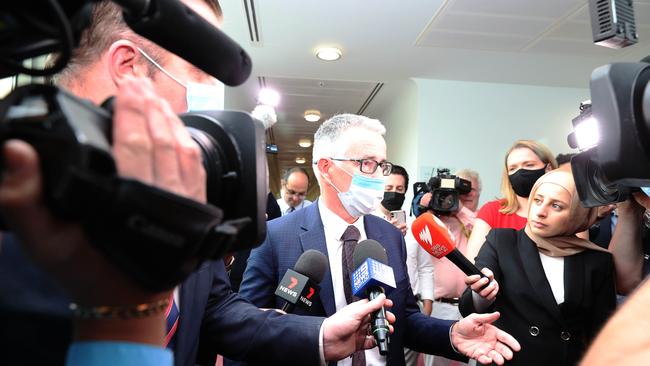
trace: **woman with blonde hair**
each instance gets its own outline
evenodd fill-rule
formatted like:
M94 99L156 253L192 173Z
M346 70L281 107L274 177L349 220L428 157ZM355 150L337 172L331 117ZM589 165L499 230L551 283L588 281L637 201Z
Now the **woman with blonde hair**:
M528 205L528 198L535 181L549 171L558 167L554 156L548 148L540 143L530 140L519 140L512 145L505 155L501 187L503 198L488 202L482 206L477 215L467 247L467 256L472 262L478 253L489 231L493 228L510 228L518 230L525 227Z

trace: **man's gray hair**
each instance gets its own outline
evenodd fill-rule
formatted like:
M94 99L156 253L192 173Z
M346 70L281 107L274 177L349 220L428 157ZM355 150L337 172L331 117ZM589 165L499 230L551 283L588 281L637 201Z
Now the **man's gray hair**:
M474 170L469 169L465 168L465 169L458 170L455 174L455 175L468 180L475 179L478 183L479 187L473 187L476 188L480 192L482 188L482 185L479 173Z
M382 123L378 120L359 115L349 114L340 114L332 117L323 123L316 132L314 138L312 161L317 164L318 159L334 157L338 152L341 146L337 146L337 142L343 132L349 128L360 127L379 134L383 136L386 130Z

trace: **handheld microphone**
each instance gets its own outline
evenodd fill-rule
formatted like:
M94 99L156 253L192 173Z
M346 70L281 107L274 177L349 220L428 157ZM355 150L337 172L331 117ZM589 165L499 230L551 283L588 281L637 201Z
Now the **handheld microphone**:
M450 233L446 226L436 217L431 212L427 212L420 215L413 223L411 227L411 232L420 246L433 256L439 259L445 257L449 260L467 275L477 275L488 278L459 251L456 249Z
M288 269L279 284L274 294L286 301L280 310L291 313L296 305L310 311L317 297L319 287L318 285L322 280L328 266L328 260L324 254L316 250L311 249L304 252L299 258L294 266L294 269Z
M134 31L186 60L230 86L236 86L246 82L252 70L252 61L246 52L237 43L224 33L178 0L112 0L123 7L125 21Z
M385 291L389 292L396 287L394 274L392 268L387 265L388 258L385 250L376 240L368 239L358 243L353 253L353 261L355 270L351 276L351 284L353 296L362 297L368 297L370 301L376 298ZM381 355L387 355L390 341L389 334L389 323L386 317L384 306L371 315L371 329Z

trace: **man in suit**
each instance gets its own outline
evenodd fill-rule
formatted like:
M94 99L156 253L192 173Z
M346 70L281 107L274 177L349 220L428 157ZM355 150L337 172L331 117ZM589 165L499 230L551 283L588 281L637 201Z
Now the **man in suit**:
M276 200L281 210L283 216L296 210L301 209L311 204L311 201L305 198L309 187L309 177L307 171L304 169L297 166L286 171L282 179L281 199Z
M387 253L389 266L393 268L397 287L388 296L394 303L392 310L396 316L395 331L391 336L390 350L387 357L380 356L377 350L356 353L349 359L339 361L339 365L389 364L404 365L404 346L419 352L438 354L459 359L464 354L485 363L494 362L500 364L512 357L512 349L519 350L518 343L508 334L489 324L498 318L498 314L480 315L474 314L458 322L446 321L428 317L419 311L410 285L406 267L406 252L404 240L400 231L383 219L367 214L373 211L383 198L384 176L390 174L392 165L386 161L386 146L383 136L385 129L379 121L360 116L347 114L333 117L321 125L315 135L313 149L313 161L322 196L317 202L304 209L270 222L265 243L252 251L239 293L261 307L275 307L281 304L273 292L287 269L291 269L303 251L315 249L329 256L329 269L320 285L320 306L312 310L312 315L330 315L352 301L349 278L352 271L351 255L357 242L367 238L376 240L383 245ZM305 314L303 310L297 308L296 313Z
M170 298L172 293L148 293L134 284L87 241L80 224L64 222L52 216L43 203L38 157L32 146L20 141L12 141L3 147L5 167L0 188L0 209L16 235L4 234L0 255L2 280L0 284L0 320L20 317L21 321L2 328L3 351L0 357L11 361L0 364L63 363L64 348L70 340L71 314L68 307L71 298L84 307L104 306L114 308L154 302ZM98 104L111 95L116 95L113 125L113 151L119 174L201 202L206 201L206 180L200 151L176 114L187 110L195 101L188 89L190 82L216 85L216 80L190 64L132 32L122 21L121 9L108 1L94 5L91 26L84 34L69 66L58 78L59 85L76 95ZM175 351L176 365L195 365L199 336L204 336L206 348L233 358L255 362L310 364L346 356L359 347L371 347L373 342L365 336L366 316L374 305L357 303L329 319L287 316L274 311L262 311L231 292L222 261L204 264L175 290L174 303L169 313L178 315L176 327L170 327L166 336ZM221 11L215 0L184 0L185 4L217 27L221 22ZM33 334L48 334L57 340L58 347L39 359L29 349L42 347ZM287 359L283 345L299 338L302 346L293 348L293 359ZM143 316L141 327L163 331L153 317ZM26 257L25 252L48 272L42 272ZM17 297L12 297L16 288L26 289ZM50 302L42 307L42 299Z

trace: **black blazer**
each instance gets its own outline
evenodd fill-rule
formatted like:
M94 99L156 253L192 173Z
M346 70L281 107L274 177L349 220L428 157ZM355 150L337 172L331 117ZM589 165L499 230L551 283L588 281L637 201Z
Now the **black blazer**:
M564 273L565 302L557 305L542 265L536 245L522 230L504 229L492 229L475 260L478 268L487 267L493 271L500 288L498 295L490 310L499 310L502 316L495 325L513 335L521 344L522 350L517 353L509 365L576 365L587 347L616 305L613 272L613 259L610 253L589 250L564 258ZM469 287L463 294L459 305L461 313L465 315L475 311L472 300L472 292Z

